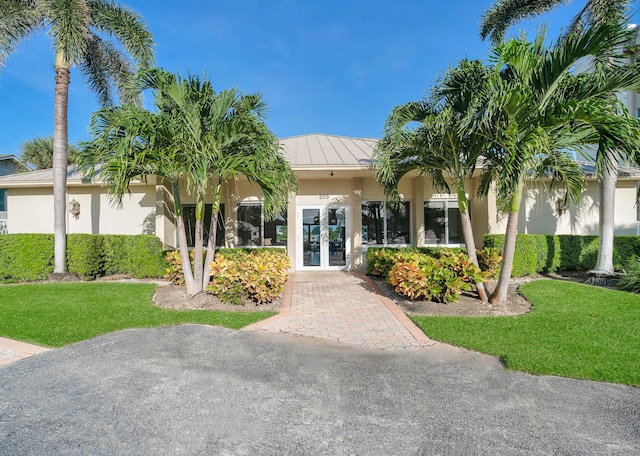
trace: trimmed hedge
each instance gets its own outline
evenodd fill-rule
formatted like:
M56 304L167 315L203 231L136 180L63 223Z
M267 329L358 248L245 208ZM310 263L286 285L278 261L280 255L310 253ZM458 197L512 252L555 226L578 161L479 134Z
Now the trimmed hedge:
M125 274L135 278L154 277L163 277L167 265L161 242L155 235L97 235L76 233L67 235L67 264L69 272L90 280L104 275ZM54 236L50 234L0 234L0 281L11 282L46 280L53 271L54 265Z
M596 266L599 241L599 236L557 235L517 234L516 245L512 276L521 276L544 272L569 271L586 271L592 269ZM631 257L640 255L640 236L616 236L614 240L613 262L615 270L621 270ZM486 234L484 238L484 246L497 248L503 251L505 235L499 234Z

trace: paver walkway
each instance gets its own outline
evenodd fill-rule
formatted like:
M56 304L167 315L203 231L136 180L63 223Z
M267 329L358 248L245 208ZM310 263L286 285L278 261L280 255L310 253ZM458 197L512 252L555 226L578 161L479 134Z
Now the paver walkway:
M363 274L342 272L295 272L285 286L279 315L244 328L245 330L264 331L274 333L288 333L317 338L368 348L383 349L413 349L442 344L431 340L408 318L397 305L383 295L374 282Z
M285 286L279 315L244 328L249 331L263 331L271 333L287 333L332 341L365 348L382 349L418 349L423 347L446 346L430 339L407 317L397 305L383 295L374 282L363 274L342 272L297 272L291 275ZM49 350L48 348L38 346L0 337L0 366Z
M0 366L37 354L50 350L49 348L30 344L0 337Z

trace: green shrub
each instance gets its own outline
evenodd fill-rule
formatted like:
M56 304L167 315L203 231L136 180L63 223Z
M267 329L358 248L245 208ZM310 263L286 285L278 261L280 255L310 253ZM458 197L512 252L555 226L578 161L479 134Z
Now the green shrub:
M103 260L102 237L89 234L69 234L67 237L67 263L68 271L77 275L84 279L93 280L103 274Z
M407 296L413 299L419 299L423 298L439 302L454 302L459 300L460 294L464 291L470 291L475 283L484 281L487 276L481 269L474 265L471 260L466 254L449 250L443 250L438 258L423 254L416 253L411 255L411 258L403 259L401 254L396 254L396 260L388 275L387 281L394 286L396 292Z
M162 244L159 238L155 235L143 234L144 235L128 236L126 244L127 248L126 261L122 271L130 276L135 278L162 277L167 264Z
M627 263L625 270L625 274L621 275L617 283L618 288L624 291L635 293L640 293L640 257L634 255Z
M0 281L7 282L14 282L46 280L53 271L54 266L54 236L50 234L0 234Z
M594 268L596 264L599 241L598 236L556 235L541 235L519 234L516 239L516 252L514 258L513 276L519 276L537 273L564 271L586 271ZM614 248L613 261L615 270L622 270L628 259L634 255L640 255L640 236L616 236L614 240ZM505 235L484 235L484 247L504 249Z
M240 251L233 251L230 258L219 251L210 266L212 279L206 290L216 295L223 301L238 304L244 302L248 297L259 304L275 300L280 294L287 279L287 275L290 264L288 256L282 249L252 249L245 251L238 249ZM230 253L226 248L225 253Z
M123 235L103 235L103 273L106 275L114 275L128 272L127 263L128 252L127 239L131 236Z
M74 233L67 236L67 267L69 271L87 279L93 279L106 274L126 274L134 278L149 277L162 277L166 263L163 253L161 241L154 235L98 235ZM53 271L54 259L54 236L50 234L1 234L0 239L0 281L11 282L46 280Z

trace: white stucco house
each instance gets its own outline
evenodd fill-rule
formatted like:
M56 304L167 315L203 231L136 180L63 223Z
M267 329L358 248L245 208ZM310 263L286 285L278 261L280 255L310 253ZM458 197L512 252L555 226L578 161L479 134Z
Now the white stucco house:
M357 270L363 267L363 254L369 246L392 245L396 246L461 245L462 241L456 195L435 192L429 179L416 173L403 178L399 187L402 203L399 207L388 204L371 168L371 158L377 139L311 134L281 139L283 151L299 180L299 191L290 197L287 212L273 221L264 221L260 189L241 179L229 182L224 190L217 244L227 246L278 246L286 249L291 259L293 270ZM69 208L79 209L79 213L67 215L68 233L123 234L156 234L167 248L176 248L176 239L172 198L168 186L158 178L132 182L130 195L125 197L121 209L112 205L105 189L97 182L86 182L70 167L67 184ZM530 182L520 213L519 233L598 235L598 185L593 173L593 166L585 162L586 185L579 205L565 209L558 203L559 195L549 195L543 181ZM53 178L51 170L40 170L0 177L0 188L6 191L9 233L53 233ZM637 191L640 180L640 170L622 167L616 195L616 235L638 235ZM480 180L475 176L468 187L476 242L481 247L484 233L504 233L507 219L498 212L493 194L483 201L474 197ZM184 196L186 224L193 229L195 202Z
M28 171L30 169L14 155L10 154L0 154L0 176L2 176L15 173ZM6 190L0 188L0 233L4 233L7 232L7 218L8 216L6 208L7 205Z

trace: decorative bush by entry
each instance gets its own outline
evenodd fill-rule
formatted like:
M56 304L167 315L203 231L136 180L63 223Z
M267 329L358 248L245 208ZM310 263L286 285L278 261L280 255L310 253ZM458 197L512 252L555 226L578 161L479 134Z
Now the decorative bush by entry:
M516 240L516 249L512 275L515 277L544 272L569 271L586 271L594 268L596 264L599 241L599 236L553 235L518 234ZM622 270L627 261L634 256L640 256L640 236L616 236L614 240L614 248L613 261L615 270ZM501 249L504 247L505 235L484 235L484 246Z
M248 298L259 304L273 301L278 298L287 279L287 275L290 265L289 258L282 249L253 249L248 252L241 249L234 249L230 253L226 248L222 253L218 252L210 266L211 281L206 290L218 296L221 300L237 304L241 303Z
M482 282L495 275L496 267L500 260L500 252L495 249L480 251L478 257L487 261L483 269L476 267L468 256L460 249L431 249L429 254L419 253L418 249L406 248L397 249L376 249L372 252L368 252L368 272L373 275L379 275L385 277L389 283L395 287L395 291L414 299L427 299L440 302L457 302L462 291L471 291L476 283Z
M444 256L455 254L463 254L467 259L466 250L462 248L435 248L431 247L425 248L403 247L399 248L369 248L367 251L367 273L375 276L387 277L395 263L400 260L409 261L418 260L424 256L432 257L438 259ZM502 258L500 250L495 248L486 248L477 252L480 268L484 271L488 271L489 277L493 277L497 271Z
M466 254L448 251L444 251L438 259L424 254L417 254L417 259L404 260L399 259L391 269L387 281L395 287L395 291L414 299L427 299L439 302L454 302L459 300L460 294L464 291L470 291L475 283L482 282L488 278L489 273L481 271L469 258Z
M133 235L128 236L80 234L68 234L67 239L67 265L69 271L85 279L94 279L102 275L125 274L136 278L151 277L161 277L166 266L161 241L154 235ZM54 236L50 234L0 234L0 282L13 282L46 280L53 271L54 265Z

